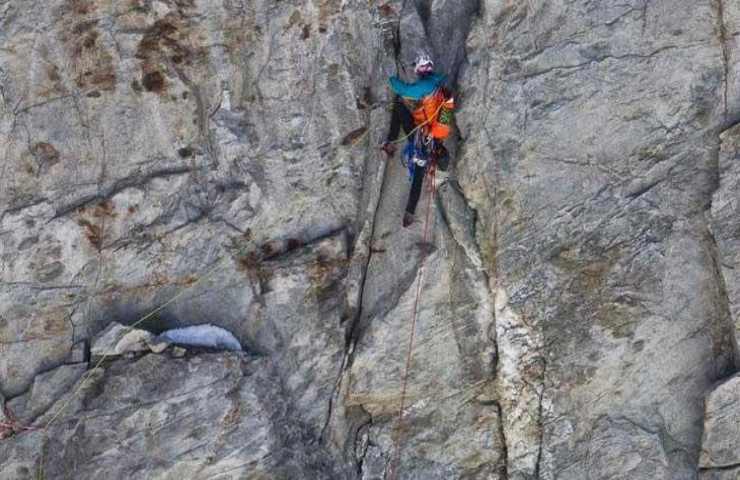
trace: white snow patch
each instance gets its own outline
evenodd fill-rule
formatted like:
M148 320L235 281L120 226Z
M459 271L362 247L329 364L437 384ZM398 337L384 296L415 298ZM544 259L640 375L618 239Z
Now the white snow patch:
M230 332L220 327L209 324L173 329L163 332L157 339L158 342L164 341L170 343L188 346L201 347L238 351L242 351L242 346L236 337Z

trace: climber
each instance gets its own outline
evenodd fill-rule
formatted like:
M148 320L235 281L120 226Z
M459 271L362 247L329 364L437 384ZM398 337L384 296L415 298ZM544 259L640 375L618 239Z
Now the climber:
M450 92L443 86L446 76L434 72L434 65L429 55L421 53L416 58L413 64L417 80L413 83L407 83L395 76L388 79L392 89L396 95L393 104L391 123L387 137L381 148L389 158L395 154L397 141L408 139L403 152L403 156L409 170L412 185L402 223L405 228L413 223L415 210L421 194L423 180L431 164L435 164L443 171L447 169L448 158L447 151L442 142L449 136L452 111L454 107L454 101ZM406 135L398 140L401 125Z

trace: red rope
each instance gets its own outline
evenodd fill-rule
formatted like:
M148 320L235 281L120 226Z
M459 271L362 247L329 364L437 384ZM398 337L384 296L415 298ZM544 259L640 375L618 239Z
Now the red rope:
M423 255L421 264L413 310L403 379L397 425L397 437L395 442L394 451L391 461L389 472L389 480L397 480L397 475L398 465L400 461L401 445L403 438L403 429L404 413L407 390L408 379L412 357L418 313L425 264L427 256L429 226L431 214L431 205L436 192L435 175L436 177L436 162L431 162L429 172L430 182L424 231L423 242Z
M16 434L26 431L40 430L38 427L26 426L20 423L7 405L1 407L8 421L6 422L0 421L0 439L4 439Z
M39 428L37 427L25 426L19 423L15 422L11 423L5 422L0 422L0 429L6 429L17 433L21 431L30 431L39 430Z

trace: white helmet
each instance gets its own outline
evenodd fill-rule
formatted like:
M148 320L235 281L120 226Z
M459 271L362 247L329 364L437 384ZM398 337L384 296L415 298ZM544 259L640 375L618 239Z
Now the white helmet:
M433 72L434 68L434 64L431 58L428 54L424 53L418 54L413 63L415 74L420 75L429 74Z

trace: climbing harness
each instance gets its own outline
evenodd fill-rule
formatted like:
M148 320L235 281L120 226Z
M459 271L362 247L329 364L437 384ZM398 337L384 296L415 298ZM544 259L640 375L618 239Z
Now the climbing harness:
M421 130L417 130L414 138L409 140L402 153L401 158L401 165L408 170L409 180L413 180L414 173L416 166L425 167L431 162L436 161L435 153L437 148L437 143L433 138L423 135Z
M437 140L444 140L448 138L451 132L452 112L454 109L454 99L445 88L440 87L433 92L416 102L409 100L405 100L407 106L410 110L415 123L425 125L424 130L425 134Z
M423 254L418 276L416 292L412 314L408 344L405 365L403 376L397 424L396 426L397 436L394 442L393 452L389 469L389 480L398 480L398 466L400 462L400 457L403 438L403 430L404 414L408 384L408 380L414 345L416 325L418 316L418 310L421 298L423 280L426 261L428 254L427 248L429 241L430 227L429 229L433 201L436 194L436 167L435 162L431 162L428 173L430 180L430 184L428 190L427 208L423 236Z
M413 135L423 130L425 126L431 125L430 132L432 137L438 140L445 140L449 135L452 122L452 112L454 108L454 99L450 97L438 105L431 113L428 118L425 118L409 132L402 136L394 140L387 141L387 143L394 144L400 143L408 139ZM357 144L365 137L369 130L366 130L352 140L349 146L353 147Z
M409 138L424 127L435 121L435 119L439 117L444 108L445 112L445 121L451 122L451 109L454 108L454 100L452 103L452 107L448 101L440 103L430 116L416 126L409 132L395 140L391 140L387 143L399 143ZM441 140L445 139L449 134L450 123L446 124L447 134L443 136L440 130L438 130L440 137L436 137ZM441 124L440 122L436 122L436 124Z

